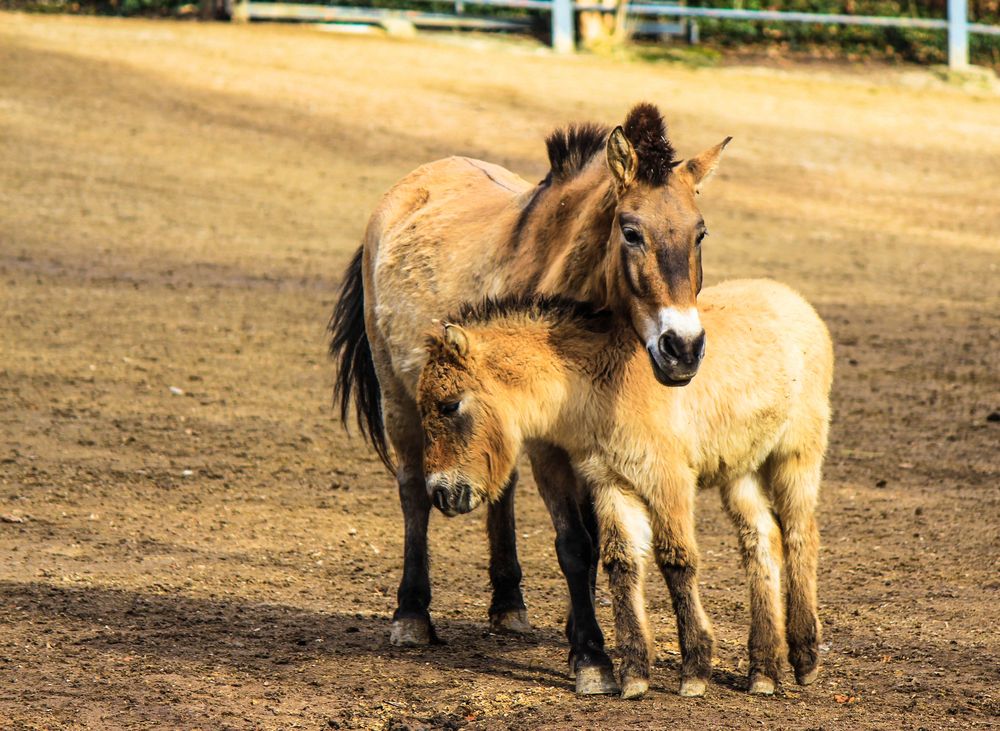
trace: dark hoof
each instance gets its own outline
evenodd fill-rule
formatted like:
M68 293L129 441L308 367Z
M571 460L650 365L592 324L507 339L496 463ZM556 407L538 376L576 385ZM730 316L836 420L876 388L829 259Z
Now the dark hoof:
M810 685L817 679L820 667L816 666L811 669L803 673L795 672L796 681L799 685L806 686Z
M431 644L437 639L429 620L416 617L405 617L393 620L390 633L390 643L395 646L408 647L425 646Z
M702 697L706 693L707 687L707 682L699 678L686 678L681 680L679 695L683 697Z
M762 674L756 674L751 676L748 691L752 695L770 696L774 694L776 689L777 684L775 680Z
M615 678L613 668L606 666L583 666L577 668L575 673L576 695L613 695L620 693L620 688Z
M502 633L524 634L530 632L532 628L527 619L527 614L525 609L515 609L498 613L490 616L490 627L493 632Z
M648 690L649 684L648 679L626 675L622 683L621 697L624 699L638 699L644 696Z

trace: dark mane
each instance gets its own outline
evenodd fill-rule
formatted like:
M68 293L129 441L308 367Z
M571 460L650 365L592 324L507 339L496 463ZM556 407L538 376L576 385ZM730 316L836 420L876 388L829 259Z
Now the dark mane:
M445 321L463 325L486 325L498 319L514 316L523 316L535 320L545 320L557 325L564 324L576 326L589 332L604 333L611 331L614 318L610 311L596 309L591 304L566 298L535 295L510 295L499 298L490 297L477 302L469 302L461 305L457 314Z
M600 152L604 149L610 129L606 126L594 123L580 123L553 131L546 140L546 145L550 164L549 181L562 182L577 174Z
M550 164L549 173L534 189L518 215L511 234L512 248L517 250L529 221L545 192L555 184L564 183L579 174L598 155L604 151L611 129L604 125L588 122L574 124L553 131L545 140ZM663 186L676 163L675 150L667 138L666 123L657 107L648 103L639 103L631 109L622 127L627 138L635 149L638 160L637 179L653 186Z
M661 186L665 184L671 171L676 164L675 150L667 138L666 123L657 107L648 103L638 103L629 113L623 126L624 133L635 149L638 160L637 179L653 186Z

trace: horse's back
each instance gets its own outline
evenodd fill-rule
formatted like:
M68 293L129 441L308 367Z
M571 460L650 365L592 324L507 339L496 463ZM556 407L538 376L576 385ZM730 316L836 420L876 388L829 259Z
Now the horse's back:
M418 222L424 225L429 217L443 217L449 224L477 222L476 213L483 209L503 209L509 206L513 199L533 187L520 177L500 166L471 158L453 156L421 165L396 183L384 194L370 217L368 243L378 251L395 245L394 234L401 228L411 227Z
M381 338L380 351L392 360L392 367L411 391L422 363L423 333L430 327L432 318L446 317L462 303L496 293L503 270L503 260L513 225L532 186L518 176L497 165L462 157L451 157L423 165L407 175L386 192L370 218L364 241L365 304L370 338Z

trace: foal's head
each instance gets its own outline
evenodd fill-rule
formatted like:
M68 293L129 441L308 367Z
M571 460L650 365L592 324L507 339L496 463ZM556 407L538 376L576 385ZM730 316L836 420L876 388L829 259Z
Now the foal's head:
M614 212L605 265L611 307L628 316L646 347L657 379L665 385L685 385L696 374L705 351L705 337L695 301L702 284L701 245L708 232L695 200L701 185L713 173L730 138L687 161L676 160L660 113L653 105L641 104L633 108L622 126L616 127L607 138L606 157L613 183Z
M428 359L421 373L418 385L417 399L424 435L424 467L428 492L435 506L449 516L468 512L484 501L493 502L502 495L507 480L514 468L521 446L512 403L503 397L505 386L497 376L504 366L497 364L496 347L488 354L476 342L473 335L459 325L443 324L441 330L427 337Z

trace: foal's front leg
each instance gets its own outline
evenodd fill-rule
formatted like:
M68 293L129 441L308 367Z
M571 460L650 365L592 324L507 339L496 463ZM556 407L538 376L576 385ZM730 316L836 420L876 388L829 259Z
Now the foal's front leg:
M675 614L682 660L680 695L688 697L702 696L706 690L710 675L714 641L711 625L701 605L698 587L698 565L699 559L694 530L694 500L695 486L681 484L650 496L649 512L653 535L652 541L654 557L669 589Z
M619 672L623 698L640 698L648 689L652 660L652 637L646 616L644 593L644 563L650 537L649 523L644 507L635 499L613 487L601 486L594 489L594 503L601 531L601 556L608 578L615 620L617 648L621 656Z

